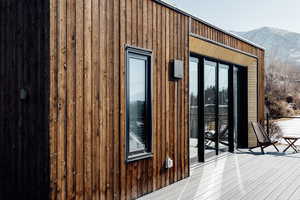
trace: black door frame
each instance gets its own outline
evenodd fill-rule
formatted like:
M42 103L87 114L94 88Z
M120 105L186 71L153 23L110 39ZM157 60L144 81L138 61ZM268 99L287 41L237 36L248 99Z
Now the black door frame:
M234 103L234 92L233 79L234 67L236 66L240 68L246 69L247 73L247 69L246 67L227 62L210 57L197 54L193 53L190 53L190 57L197 58L199 60L198 65L198 90L199 100L198 111L199 115L198 120L199 128L198 141L198 162L205 162L205 148L204 125L204 60L212 61L217 63L216 72L216 86L217 90L216 95L216 125L216 143L215 141L216 149L216 155L220 154L219 153L219 132L218 128L219 118L218 114L219 110L219 93L218 89L219 83L219 64L229 65L228 78L228 101L229 99L228 106L228 140L229 144L228 151L233 153L235 149L234 142L234 113L233 109ZM241 78L246 78L246 87L243 83L243 87L248 91L247 85L248 81L247 74ZM248 117L248 110L245 112ZM242 105L238 106L245 106L246 108L249 106Z
M237 86L237 90L238 96L237 96L239 104L237 106L238 113L240 114L239 119L240 123L238 123L237 138L237 148L247 148L248 146L248 132L244 132L243 130L248 130L248 79L248 68L237 65L233 66L238 68Z

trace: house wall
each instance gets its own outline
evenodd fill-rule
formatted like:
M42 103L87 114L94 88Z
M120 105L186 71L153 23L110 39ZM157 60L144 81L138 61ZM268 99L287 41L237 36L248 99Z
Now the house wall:
M96 0L74 1L60 0L51 2L51 91L50 100L51 104L50 123L51 175L51 198L70 199L90 199L94 198L107 199L132 199L170 184L188 176L188 55L188 39L189 18L154 2L150 0ZM153 50L153 154L153 158L126 164L125 159L125 44ZM184 61L184 80L171 81L169 77L170 70L169 63L173 59L179 59ZM168 155L174 160L174 167L168 170L164 170L164 161Z
M30 199L34 200L47 199L49 191L49 147L48 142L49 82L49 5L47 1L33 0L22 1L16 0L1 0L0 3L0 199Z
M258 89L259 93L258 118L263 120L264 51L213 28L184 14L153 0L51 0L47 1L31 0L24 1L10 0L1 0L0 5L0 159L0 199L46 199L50 193L50 199L131 199L156 190L189 176L188 135L188 76L189 36L190 32L258 56ZM125 164L125 44L153 50L153 148L154 158ZM169 63L173 59L180 59L184 61L184 80L171 81ZM168 170L164 170L164 161L168 155L174 160L174 167ZM21 90L26 91L25 99L20 99Z
M51 199L133 199L168 185L189 176L188 133L188 79L189 35L190 27L193 33L209 30L211 34L205 34L203 36L219 41L216 37L211 38L212 35L223 35L215 29L207 27L185 15L152 0L89 0L79 1L61 0L55 1L50 0L50 126L50 161ZM125 44L153 50L153 95L152 99L153 115L153 158L126 164L125 159L125 118L126 114L125 105ZM184 79L177 81L171 81L169 63L173 59L179 59L184 61ZM168 155L174 160L174 167L168 170L164 170L164 161ZM236 41L237 47L244 46L241 50L259 53L258 49ZM233 37L225 36L228 40L233 41Z

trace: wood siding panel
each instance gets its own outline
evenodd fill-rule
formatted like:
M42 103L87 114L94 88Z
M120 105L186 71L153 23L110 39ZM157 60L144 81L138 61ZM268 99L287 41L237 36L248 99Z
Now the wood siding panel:
M50 30L50 18L49 14L50 6L49 2L45 1L31 0L26 1L10 0L4 0L0 2L0 116L0 188L0 199L47 199L50 190L49 175L49 168L55 166L55 161L50 166L49 137L49 122L55 127L56 113L52 114L49 121L49 106L54 106L56 100L49 102L50 72L49 62L50 60L50 44L49 38ZM55 156L55 148L51 148L51 156ZM56 48L53 49L52 55L56 53ZM21 98L23 92L25 99ZM52 178L56 177L55 171ZM52 75L50 79L56 79ZM50 43L53 48L54 43ZM50 185L55 188L54 184ZM55 62L52 58L51 62ZM55 16L54 14L51 23Z
M76 72L75 61L76 61L75 36L76 29L75 22L75 12L76 6L75 1L67 1L67 8L71 11L67 13L67 51L67 60L66 65L67 75L67 81L66 85L67 89L67 97L68 95L67 102L67 132L66 131L67 139L67 161L66 165L67 171L66 169L67 179L67 190L66 199L73 199L75 196L75 183L74 185L75 175L74 173L75 169L75 128L75 101L76 101L75 97L76 91L75 93L76 87L75 76Z
M215 58L216 59L226 61L226 62L233 63L244 66L253 66L253 63L257 63L257 59L254 57L249 56L223 47L197 38L191 36L190 39L190 50L191 52L206 56Z
M52 89L50 100L53 104L50 115L54 118L61 119L52 122L50 135L51 151L59 153L57 157L51 158L51 178L53 190L51 192L52 199L129 199L136 198L187 177L188 173L187 139L188 135L187 123L188 111L186 106L188 93L188 83L187 74L183 80L173 81L170 77L170 60L179 59L185 61L185 73L188 73L188 47L184 48L188 43L188 24L189 18L150 0L96 0L74 1L59 0L52 2L51 11L51 36L53 52L51 65ZM129 163L125 163L125 118L126 114L125 83L125 45L153 50L152 82L153 88L152 104L153 108L153 158ZM164 162L169 155L174 161L175 166L168 170L164 169Z
M257 93L258 95L257 86L258 82L257 81L257 63L253 63L253 64L247 67L248 71L248 145L249 147L256 146L257 144L256 136L255 135L252 126L250 122L252 121L256 121L258 120L257 109L258 111L258 106L257 101L258 103Z
M84 22L83 15L83 1L77 1L76 4L76 34L75 32L76 38L76 62L75 66L76 70L76 103L75 101L76 107L75 113L76 117L75 121L76 127L76 135L75 142L76 146L75 150L76 158L75 157L76 163L76 167L74 172L75 176L75 185L76 191L75 196L76 194L76 199L83 200L84 198L84 148L83 144L84 140L84 132L83 128L84 118L82 114L83 113L84 103L83 98L84 100L83 80L84 82L83 75L83 69L84 65L83 52L84 45L83 38L84 38L83 33L83 25L84 27L83 20ZM55 98L55 96L50 96L50 98ZM51 37L55 37L55 35L51 35ZM55 67L54 65L50 67ZM53 134L53 132L50 133ZM54 12L56 11L51 11Z
M187 177L189 173L188 137L189 133L189 76L188 72L189 56L190 32L254 55L258 56L258 72L254 66L249 71L249 100L252 119L256 119L254 105L258 104L258 119L262 120L264 116L264 51L180 13L152 0L51 0L47 1L31 0L26 1L4 0L0 4L0 66L0 154L2 159L0 177L0 199L52 199L96 199L100 200L113 199L134 199ZM152 76L152 96L153 158L127 163L125 161L126 115L125 53L126 45L149 49L153 51ZM184 79L175 81L171 79L170 61L177 59L184 61ZM163 166L167 156L174 160L174 167L168 170ZM23 90L27 92L27 98L22 100L19 93ZM257 103L255 96L257 88L259 94ZM240 58L231 56L230 61ZM255 81L258 74L258 89ZM248 140L253 141L253 134Z
M260 121L264 120L265 116L264 112L265 100L265 51L263 50L258 49L254 52L257 54L258 54L258 94L259 92L258 101L258 118Z

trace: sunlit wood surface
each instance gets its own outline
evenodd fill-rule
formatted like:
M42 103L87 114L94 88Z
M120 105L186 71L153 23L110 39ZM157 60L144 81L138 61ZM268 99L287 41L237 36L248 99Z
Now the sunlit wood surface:
M160 190L140 198L140 200L180 200L253 200L274 200L276 199L283 200L287 199L292 200L300 200L300 153L294 153L291 149L286 153L281 153L286 146L279 146L280 153L276 152L274 148L270 147L266 149L266 154L262 155L257 148L253 154L247 150L242 150L238 151L234 154L227 154L217 159L214 159L205 164L192 168L190 177Z

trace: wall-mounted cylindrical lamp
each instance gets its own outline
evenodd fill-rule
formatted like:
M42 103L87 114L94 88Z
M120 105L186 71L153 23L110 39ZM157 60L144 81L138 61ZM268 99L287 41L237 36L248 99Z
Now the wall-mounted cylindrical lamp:
M173 60L171 61L172 71L172 77L174 80L178 80L183 79L184 75L184 64L182 60Z

